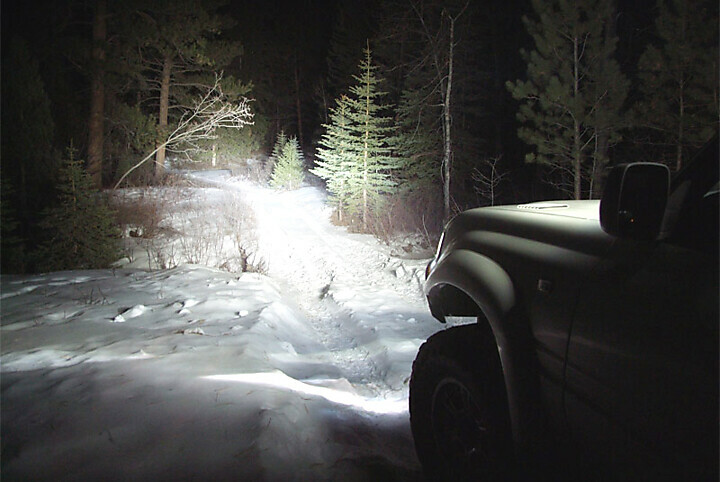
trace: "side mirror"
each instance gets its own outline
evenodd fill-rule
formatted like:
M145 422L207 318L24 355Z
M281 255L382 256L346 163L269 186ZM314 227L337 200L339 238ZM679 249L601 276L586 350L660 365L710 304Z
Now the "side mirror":
M609 234L619 237L646 241L656 239L660 231L668 199L670 180L670 171L664 164L648 163L633 163L618 166L612 169L608 177L600 206L600 221L602 229Z

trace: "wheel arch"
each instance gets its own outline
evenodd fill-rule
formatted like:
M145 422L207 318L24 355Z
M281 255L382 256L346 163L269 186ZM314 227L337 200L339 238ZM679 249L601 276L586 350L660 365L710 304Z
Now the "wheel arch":
M483 313L491 324L499 322L516 303L515 290L511 278L496 262L485 256L469 250L458 249L452 252L435 265L425 283L425 291L432 314L444 324L446 316L477 316Z
M532 400L539 401L539 390L537 386L537 367L534 356L534 346L529 324L521 309L512 279L502 267L490 258L469 250L456 250L440 261L431 272L426 282L426 292L431 312L439 321L445 322L445 316L476 316L479 328L494 339L503 373L513 439L517 450L523 452L537 428L538 417Z

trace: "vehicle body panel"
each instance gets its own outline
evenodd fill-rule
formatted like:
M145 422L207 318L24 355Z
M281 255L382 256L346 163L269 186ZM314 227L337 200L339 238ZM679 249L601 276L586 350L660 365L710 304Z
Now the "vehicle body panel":
M433 264L425 285L431 311L439 319L449 316L484 316L488 321L498 342L502 364L508 378L506 382L515 439L521 439L538 424L538 407L529 407L527 399L541 399L543 404L556 405L545 413L561 414L564 362L575 299L582 282L612 244L613 239L603 232L598 225L599 201L564 201L559 203L539 203L528 205L482 208L465 212L456 217L446 230L439 256ZM526 379L531 371L540 373L538 384L531 386L513 379ZM565 421L557 415L552 422L559 427Z
M641 478L690 476L694 480L713 478L718 473L718 230L718 147L715 139L690 166L673 180L660 236L656 239L607 234L600 225L598 201L559 201L473 209L460 214L447 225L436 256L428 267L425 291L432 314L442 322L446 316L474 316L491 326L503 367L514 439L521 452L535 432L551 429L590 458L609 462L608 472L617 469Z

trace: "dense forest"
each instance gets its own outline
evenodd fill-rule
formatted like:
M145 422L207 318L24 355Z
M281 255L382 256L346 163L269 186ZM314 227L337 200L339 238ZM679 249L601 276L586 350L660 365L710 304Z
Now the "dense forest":
M249 0L238 2L227 0L77 0L2 1L2 273L108 265L113 256L112 240L118 235L107 200L113 188L162 184L173 167L224 168L279 189L295 189L305 181L327 189L338 222L382 237L404 229L436 234L451 215L469 207L555 198L598 198L608 166L629 161L661 161L677 171L718 128L718 2L711 0L644 0L636 2L605 0L337 0Z

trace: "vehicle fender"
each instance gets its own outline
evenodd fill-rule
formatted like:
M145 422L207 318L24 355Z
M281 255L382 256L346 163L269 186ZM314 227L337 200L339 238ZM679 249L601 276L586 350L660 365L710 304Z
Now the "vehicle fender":
M458 249L453 251L439 261L433 268L425 284L425 289L432 314L443 323L448 315L463 316L476 316L483 314L493 326L500 322L515 304L515 290L511 279L504 269L491 259L471 250ZM467 304L456 290L469 297L473 304Z
M534 433L538 433L538 411L531 408L528 402L539 399L536 373L537 366L532 355L534 350L529 324L524 322L518 302L515 288L511 278L501 266L488 257L473 251L459 249L450 253L434 266L427 279L425 289L433 316L444 322L444 316L476 316L481 324L486 323L496 342L504 376L508 407L516 450L524 451ZM460 312L454 312L452 304L458 302L463 305Z

